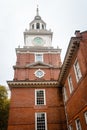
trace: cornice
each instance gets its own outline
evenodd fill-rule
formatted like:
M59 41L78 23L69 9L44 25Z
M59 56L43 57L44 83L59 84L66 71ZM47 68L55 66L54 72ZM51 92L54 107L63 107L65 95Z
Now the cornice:
M52 88L57 87L58 87L58 81L7 81L8 84L10 88L26 88L26 87L30 88L43 87L54 87Z
M69 44L66 55L65 56L64 63L63 61L62 69L61 69L58 81L58 85L63 85L65 81L67 76L66 75L71 63L72 59L74 55L77 51L78 50L81 38L82 37L72 37Z
M53 32L46 30L37 30L39 31L32 29L34 30L30 29L32 30L26 30L24 33L24 35L51 35L52 37L53 33Z
M30 47L25 46L22 48L16 48L16 53L30 53L41 52L45 54L46 53L52 54L50 53L55 54L59 53L60 54L61 53L61 49L57 48L49 47L32 47L28 46Z

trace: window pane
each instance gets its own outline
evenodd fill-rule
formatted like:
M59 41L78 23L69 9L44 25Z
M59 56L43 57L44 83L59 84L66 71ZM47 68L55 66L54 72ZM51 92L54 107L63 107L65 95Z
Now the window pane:
M77 82L81 79L82 76L80 68L78 61L79 60L76 60L74 66L76 78Z
M36 54L36 61L43 61L43 55L41 54Z
M35 98L36 102L36 105L45 105L45 91L43 90L36 90L36 100Z
M40 29L40 24L38 22L36 25L36 29Z
M38 91L37 94L37 104L44 104L44 95L43 91Z
M81 127L80 120L78 119L74 122L76 122L76 130L82 130Z
M36 113L36 120L37 126L37 130L46 130L46 121L45 118L46 120L45 113Z
M65 86L63 89L64 101L66 102L68 99L66 88Z
M70 75L68 78L68 81L70 93L72 93L73 89L74 89L73 86L72 79Z

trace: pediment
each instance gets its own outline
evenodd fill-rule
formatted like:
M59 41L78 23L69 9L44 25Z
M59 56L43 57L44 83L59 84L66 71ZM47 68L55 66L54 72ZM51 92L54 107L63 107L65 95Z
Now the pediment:
M29 68L35 68L40 67L43 68L41 67L48 68L53 68L53 66L49 64L41 62L33 62L35 63L27 64L26 67Z

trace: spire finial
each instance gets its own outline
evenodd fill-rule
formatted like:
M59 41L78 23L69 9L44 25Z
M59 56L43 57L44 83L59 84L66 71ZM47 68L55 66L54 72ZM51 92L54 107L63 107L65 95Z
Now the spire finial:
M37 14L35 15L39 16L39 12L38 5L37 6L37 11L36 9Z

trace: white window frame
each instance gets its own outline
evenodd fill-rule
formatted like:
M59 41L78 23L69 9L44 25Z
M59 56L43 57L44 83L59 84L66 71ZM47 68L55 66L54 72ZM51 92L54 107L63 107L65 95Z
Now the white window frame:
M44 105L46 105L46 98L45 89L35 89L35 105L39 106ZM37 104L37 92L39 91L43 91L44 95L44 104Z
M76 126L76 130L82 130L80 120L79 118L75 120ZM78 121L79 121L79 122L78 123Z
M35 130L39 130L37 128L37 118L38 114L44 114L45 116L45 130L47 130L47 114L44 112L39 112L41 113L37 112L39 113L35 113ZM42 130L42 129L41 128L41 130Z
M73 128L71 124L68 126L68 130L73 130Z
M70 74L68 77L68 83L70 94L72 93L74 89L72 79L71 75Z
M85 113L84 111L84 116L86 124L87 124L87 110Z
M77 82L77 84L82 77L82 75L79 63L77 59L76 58L74 65L74 69Z
M65 85L63 89L64 101L66 102L68 99L66 88Z
M43 53L35 53L35 62L40 62L38 61L43 62ZM41 60L38 60L37 57L39 55L41 55Z

